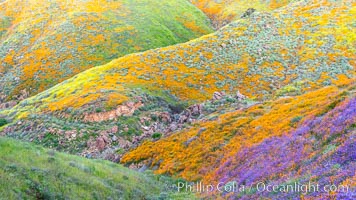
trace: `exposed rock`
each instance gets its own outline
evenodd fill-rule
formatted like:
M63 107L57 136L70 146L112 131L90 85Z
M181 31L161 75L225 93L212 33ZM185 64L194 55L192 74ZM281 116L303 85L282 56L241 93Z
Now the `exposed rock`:
M198 131L197 137L198 136L200 136L202 132L203 132L207 129L204 127L202 128Z
M198 116L202 114L203 110L203 105L201 104L195 104L193 105L188 108L193 116Z
M84 121L87 122L100 122L108 120L115 120L117 117L122 116L132 116L133 113L139 108L143 106L143 103L141 102L133 103L135 102L129 102L124 105L121 105L119 106L114 110L106 112L96 113L88 114L84 115Z
M212 100L214 101L222 99L225 95L226 96L225 92L214 92Z
M75 130L68 130L70 131L65 131L64 134L66 139L69 140L75 139L77 135L77 131Z
M249 16L257 10L253 8L248 8L245 12L241 17L241 18L245 18Z
M87 140L87 145L88 151L94 151L96 149L95 145L95 141L91 135L88 141Z
M188 147L190 143L197 139L199 137L195 136L189 139L185 142L184 143L185 146Z
M87 151L92 153L93 152L100 152L104 150L108 145L109 147L111 143L111 139L105 134L102 134L101 132L100 136L99 136L95 139L92 137L91 136L87 143Z
M144 164L138 171L139 172L143 172L147 170L148 168L148 166Z
M123 149L125 149L129 148L132 144L132 143L120 137L119 137L117 141L118 141L118 146Z
M161 122L167 122L168 123L172 121L170 114L167 112L162 112L159 114L159 118L163 121Z
M121 155L117 154L115 150L111 148L104 150L98 158L99 158L112 161L113 162L119 162L119 161L121 157Z
M142 126L142 129L145 131L149 131L150 129L150 127L148 126Z
M106 146L106 143L104 138L102 137L98 137L96 140L95 146L97 150L98 149L100 151L104 150Z
M15 107L13 106L17 105L16 101L10 101L8 102L7 102L0 104L0 109L5 109Z
M157 170L158 168L159 170L159 165L154 165L152 168L153 171Z
M115 134L115 132L116 134L119 130L118 126L115 126L111 128L110 132Z
M15 98L19 101L21 101L29 97L30 95L30 93L25 89L24 89L20 91L20 94Z
M172 132L177 130L178 128L178 127L177 123L174 122L170 124L168 130L168 132Z
M239 92L238 90L235 96L235 98L239 101L245 100L247 97Z
M140 122L141 124L145 124L145 122L147 122L151 121L151 118L144 116L142 117L140 117Z
M191 116L191 112L188 110L187 110L183 111L183 112L180 116L178 122L180 123L184 123L188 121L188 120Z

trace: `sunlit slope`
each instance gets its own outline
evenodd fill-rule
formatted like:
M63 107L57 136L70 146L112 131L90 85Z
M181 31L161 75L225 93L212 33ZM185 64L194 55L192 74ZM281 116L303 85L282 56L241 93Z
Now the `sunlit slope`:
M221 1L213 0L191 0L191 2L204 12L212 21L215 28L220 28L225 25L239 18L243 17L245 13L249 12L253 9L256 11L271 11L278 8L288 5L288 3L292 2L296 2L296 0L257 0L253 1L249 0L219 0Z
M356 167L355 135L356 115L356 106L355 83L343 85L328 87L294 98L284 98L254 106L247 109L221 115L215 120L195 124L195 128L173 134L173 135L155 142L147 142L125 155L121 161L128 164L135 163L144 163L157 169L157 173L169 174L191 180L203 180L203 182L218 184L219 183L241 185L247 186L246 193L237 194L233 192L220 193L216 192L215 195L219 196L223 195L226 199L236 199L236 195L243 199L257 199L263 197L277 199L311 198L320 197L327 199L331 198L346 199L353 197L356 187L352 181ZM260 181L280 186L297 182L301 184L318 183L322 187L328 184L342 185L349 190L331 192L320 190L314 193L302 194L302 192L257 192L255 187Z
M279 137L301 127L306 120L315 118L319 116L323 116L338 105L345 104L339 102L346 102L355 97L355 85L354 81L344 85L326 87L300 96L292 97L287 97L255 105L249 108L219 115L217 119L198 123L193 128L179 132L155 142L147 142L125 155L121 162L128 163L134 163L144 161L152 166L159 165L157 173L166 173L186 178L190 180L198 180L202 178L211 180L216 180L215 174L212 174L219 165L244 149L257 145L269 138ZM355 125L356 119L355 106L353 103L351 108L352 114L345 116L341 119L336 116L330 116L329 123L337 122L343 119L347 124L340 126L334 131L338 133ZM319 129L320 133L324 131L325 137L329 137L328 134L329 127L324 127L323 131ZM225 170L224 172L229 180L237 177L232 176L230 178L227 173L232 170ZM254 155L251 154L251 159L263 151L262 150ZM235 162L234 166L238 167L238 162ZM192 141L186 146L187 141ZM256 161L256 165L262 164ZM260 180L267 177L260 177ZM274 146L279 147L276 143ZM221 178L221 175L216 176Z
M152 0L124 0L116 1L100 0L78 1L57 0L53 1L43 0L9 0L0 4L0 83L1 93L6 94L8 99L21 99L20 95L27 92L31 95L36 94L72 76L89 68L106 63L111 60L127 54L188 41L206 34L212 31L208 18L197 8L185 0L166 1Z
M139 173L124 167L120 165L101 160L91 160L76 156L69 155L46 149L36 146L32 144L19 142L8 138L0 137L0 193L1 199L107 199L157 199L161 198L184 199L192 199L194 197L184 193L174 194L175 191L169 189L173 181L164 177L156 177L146 173Z
M18 115L20 113L26 114L45 111L77 110L86 105L93 104L97 107L112 107L128 100L136 94L130 92L132 88L140 88L151 93L163 96L167 94L188 102L195 102L210 99L215 91L224 91L228 93L233 93L238 90L251 98L268 99L272 96L282 94L286 91L294 91L300 94L307 90L311 90L345 81L355 76L355 32L354 22L356 6L348 1L329 3L325 2L305 1L271 14L265 13L258 13L247 19L237 21L218 32L187 43L130 55L115 60L105 65L90 69L38 95L23 101L16 107L6 113Z

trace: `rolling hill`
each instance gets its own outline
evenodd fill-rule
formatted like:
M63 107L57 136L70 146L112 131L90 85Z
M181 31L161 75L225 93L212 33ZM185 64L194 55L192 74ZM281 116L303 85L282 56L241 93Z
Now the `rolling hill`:
M336 185L353 180L354 172L356 162L355 141L356 108L355 81L346 84L326 87L300 96L283 98L254 105L248 108L222 114L213 119L195 123L191 128L177 132L167 137L157 141L147 141L137 148L124 155L120 162L137 166L145 165L157 168L156 173L169 174L193 181L202 180L206 183L222 183L227 184L234 182L239 185L252 186L262 181L267 183L283 185L295 181L306 184L309 180L325 184L332 182ZM254 199L262 196L280 199L300 198L301 192L287 194L279 193L259 193L254 190L251 194L239 194L244 195L242 199ZM321 195L324 199L330 196L344 195L352 197L355 185L349 183L350 193L331 194L320 191L310 195ZM233 199L237 193L222 194Z
M297 2L294 0L259 0L255 1L243 0L218 0L220 1L214 0L189 0L205 13L211 20L215 28L218 29L239 18L243 17L247 14L255 11L259 12L264 11L271 11L278 8L285 6L292 2Z
M154 176L148 173L139 173L116 164L107 161L97 160L91 160L80 157L60 153L31 144L25 143L2 137L0 137L0 146L1 150L0 155L0 198L9 200L16 199L160 199L164 198L185 199L194 199L194 196L187 193L175 193L171 186L175 184L173 180L162 176Z
M138 52L188 41L206 34L212 32L212 28L208 19L201 11L185 0L171 1L146 0L142 1L131 0L109 1L105 0L71 1L58 0L54 1L42 0L38 1L30 0L8 0L0 4L0 86L1 90L0 103L12 100L20 100L49 88L62 81L76 74L92 67L107 63L113 59L131 53Z
M197 194L197 197L219 199L350 199L356 196L355 174L356 164L355 144L356 102L355 88L356 44L355 24L356 3L346 0L335 1L305 0L286 5L288 1L278 1L282 4L272 4L277 1L255 1L251 8L261 8L242 17L232 5L238 1L229 1L217 12L215 25L234 21L215 32L187 42L123 56L80 73L38 94L23 100L13 108L0 110L0 135L33 142L54 149L91 158L98 158L119 162L127 167L144 171L151 168L156 174L162 174L190 181L202 181L209 184L244 185L248 189L240 193L228 191ZM277 186L278 190L294 183L306 184L310 181L324 186L330 184L347 187L348 191L285 192L257 191L255 186L261 182ZM211 1L192 1L201 9L211 7Z
M276 95L287 95L288 92L301 93L352 79L355 74L355 41L356 37L353 25L353 19L355 15L355 6L347 1L340 3L306 1L293 4L285 9L271 14L267 13L257 13L246 19L239 20L217 32L186 43L129 55L114 60L107 64L90 69L71 78L41 93L23 101L13 109L2 112L14 117L21 117L36 113L63 112L78 115L82 112L95 112L95 108L103 111L113 109L125 102L132 100L141 93L150 94L161 97L167 101L176 99L189 104L209 100L215 91L224 91L229 94L233 94L238 90L253 99L260 100L267 100Z
M295 96L324 87L352 82L355 75L355 35L353 24L355 13L355 5L347 1L335 2L304 1L292 4L277 12L269 13L254 13L250 17L234 22L217 32L186 43L129 55L116 59L105 65L93 68L79 74L39 94L22 101L14 108L5 110L0 113L10 124L3 128L3 134L13 137L39 143L65 151L89 155L94 152L95 156L117 160L116 151L124 153L129 149L138 145L147 138L164 136L174 130L181 130L198 117L190 118L190 111L198 109L197 115L201 114L198 104L209 104L209 100L217 93L233 96L238 90L252 101L259 102L286 96ZM116 150L104 151L107 147L112 147ZM172 120L177 123L169 124Z

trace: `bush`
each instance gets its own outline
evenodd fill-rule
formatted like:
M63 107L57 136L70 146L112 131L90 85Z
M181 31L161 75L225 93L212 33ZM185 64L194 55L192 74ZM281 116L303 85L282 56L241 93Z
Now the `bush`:
M302 117L303 116L297 116L293 118L292 118L290 122L290 126L294 126L296 124L301 121Z
M0 127L1 127L7 124L8 123L6 119L2 118L0 118Z
M152 137L153 139L157 139L161 138L162 134L157 132L153 134Z

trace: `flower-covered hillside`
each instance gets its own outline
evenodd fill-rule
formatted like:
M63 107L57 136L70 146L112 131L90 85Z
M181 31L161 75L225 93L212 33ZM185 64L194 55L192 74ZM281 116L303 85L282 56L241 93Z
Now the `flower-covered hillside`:
M257 0L253 1L249 0L219 0L221 1L213 0L191 0L191 2L204 12L212 21L215 28L220 28L238 18L245 17L253 12L258 11L271 11L278 8L283 7L294 0Z
M216 172L213 176L214 180L225 183L233 181L237 184L242 184L250 186L256 184L262 180L267 181L272 184L281 186L297 182L301 184L308 184L309 181L314 184L318 183L320 188L332 184L338 186L338 191L332 192L325 191L311 192L307 194L295 193L290 192L284 193L275 193L273 198L280 199L295 199L301 197L308 199L352 199L356 192L356 185L353 181L356 168L356 98L354 95L353 98L348 98L337 104L335 108L325 114L308 117L293 130L279 137L271 137L261 142L242 149L236 154L228 158L225 162L221 164ZM256 193L245 195L240 194L241 199L256 199L261 196L273 196L267 192ZM231 199L237 198L235 194L224 194Z
M333 116L327 113L335 107L342 104L351 112L355 111L354 104L339 103L355 97L355 80L345 85L333 86L326 87L300 96L292 97L285 97L255 105L245 109L218 115L215 119L197 123L193 125L193 128L179 132L155 142L146 142L134 150L125 155L122 160L123 163L133 163L142 162L151 166L158 166L157 173L169 174L185 178L189 180L197 180L201 179L215 181L219 178L225 181L230 178L238 178L233 175L229 176L230 169L222 170L226 175L225 179L213 173L215 169L219 167L221 162L226 162L247 148L258 145L271 138L278 138L289 132L300 129L303 122L325 115L327 121L334 121L342 124L332 127L319 125L314 128L319 129L319 134L324 133L325 140L330 137L336 132L342 135L342 131L352 127L356 120L354 114L342 116ZM248 159L260 158L258 156L261 152L252 152ZM262 170L258 168L261 163L256 161L254 165L249 167L253 170ZM253 177L258 175L246 174L246 179L253 181ZM230 168L239 167L239 161L235 161ZM262 175L259 180L269 177ZM278 145L271 145L277 148L281 146ZM285 155L281 154L281 160ZM245 176L238 176L239 179ZM266 173L271 172L266 169ZM242 169L241 173L245 173ZM187 146L187 141L190 141Z
M132 53L188 41L206 34L212 32L209 20L200 10L185 0L166 1L152 0L135 1L129 0L112 1L104 0L74 1L62 0L50 1L46 0L10 0L0 3L0 103L12 99L19 100L42 91L72 76L89 68L107 63L113 59Z
M70 113L79 110L86 105L93 105L97 108L112 108L132 98L136 94L131 91L138 88L145 92L165 98L168 96L191 103L210 99L214 92L221 91L228 93L234 93L239 90L251 98L265 100L275 96L302 94L303 92L346 81L355 76L355 26L354 22L356 5L349 1L304 1L289 5L285 9L272 13L256 13L248 18L239 20L217 32L186 43L130 55L117 59L105 65L93 68L77 75L52 88L25 100L11 110L4 112L13 116L26 115L31 113L61 111L71 108Z

